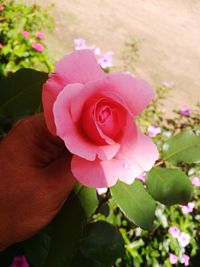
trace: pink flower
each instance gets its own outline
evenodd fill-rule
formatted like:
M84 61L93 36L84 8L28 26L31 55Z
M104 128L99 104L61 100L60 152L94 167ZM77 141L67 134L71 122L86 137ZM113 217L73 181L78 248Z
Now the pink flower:
M14 259L10 267L29 267L29 265L25 257L26 256L16 256L18 257L14 257Z
M195 204L193 202L189 202L191 203L188 203L188 205L180 205L181 208L183 213L185 214L190 213L193 211Z
M198 187L200 187L200 181L199 177L194 176L193 178L192 176L192 184Z
M74 40L75 44L75 49L78 50L87 49L86 41L85 40L81 38L78 38Z
M146 172L143 172L143 173L137 176L136 178L142 181L143 182L145 182L146 176Z
M174 85L174 83L172 82L165 82L164 80L163 85L168 88L172 88Z
M42 44L34 42L32 42L32 45L33 49L34 49L38 52L42 52L44 50L44 46Z
M101 195L105 194L108 190L109 189L105 187L103 188L96 188L98 194Z
M190 116L192 111L191 109L186 107L182 107L180 110L180 113L185 116Z
M0 42L0 49L2 49L4 47Z
M182 231L178 237L178 241L181 247L186 247L190 242L190 235L184 232L183 233Z
M21 33L24 38L28 38L30 34L30 33L26 31L22 31Z
M189 262L190 258L189 256L185 254L181 260L181 263L185 265L183 266L189 266Z
M159 127L155 125L152 125L148 127L147 132L148 130L148 135L151 137L156 137L159 133L160 135L161 131L160 127Z
M35 38L41 39L45 39L45 34L41 32L36 32L35 36L37 37Z
M169 258L170 262L172 265L177 264L178 260L177 256L174 254L170 253L170 257Z
M43 101L44 113L47 125L51 133L58 136L64 141L67 148L73 155L71 166L72 173L81 183L89 187L93 187L97 188L114 186L118 179L129 184L133 182L135 178L143 172L150 170L158 157L158 152L154 143L138 129L135 123L134 118L147 106L154 96L153 92L148 83L123 73L105 74L98 64L95 58L94 53L89 50L76 51L60 60L55 67L55 73L50 75L43 87Z
M178 227L174 226L173 226L169 228L168 231L171 235L173 238L178 238L178 237L180 233L180 231Z
M109 68L113 66L112 63L112 57L113 53L114 52L110 51L108 52L107 52L103 54L102 55L98 60L98 62L103 69Z
M3 10L3 5L0 4L0 12L4 11Z

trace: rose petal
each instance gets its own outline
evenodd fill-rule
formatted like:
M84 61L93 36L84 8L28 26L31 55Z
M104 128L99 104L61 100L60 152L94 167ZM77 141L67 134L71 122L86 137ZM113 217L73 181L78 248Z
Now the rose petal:
M127 170L129 167L132 171L132 175L129 177L119 177L120 180L130 184L134 181L135 178L143 172L149 171L153 166L156 160L158 159L159 155L156 145L151 141L149 137L146 136L138 130L137 133L137 137L134 136L133 132L129 126L129 130L125 131L126 135L124 136L124 140L120 143L121 147L115 158L116 158L120 161L125 165L126 165ZM131 123L128 124L131 125Z
M43 85L42 98L44 113L46 123L49 130L53 135L56 135L56 130L53 113L53 105L60 91L63 90L64 86L66 85L66 81L59 75L55 74L51 74L45 84Z
M71 166L73 175L83 184L89 187L110 187L114 185L117 181L119 179L129 184L131 184L137 176L141 174L142 172L147 171L153 166L158 157L158 152L156 147L154 143L146 136L140 132L136 130L136 126L133 120L130 115L127 124L127 129L126 134L123 139L121 145L121 147L114 159L104 161L96 160L91 162L79 157L73 157Z
M48 128L52 134L56 135L55 125L53 115L53 105L59 93L67 84L74 83L81 83L83 84L91 80L95 80L103 77L104 74L96 60L94 54L89 50L84 50L82 51L76 51L69 55L68 55L58 62L55 69L55 73L51 74L49 78L43 86L42 96L44 111L45 118Z
M92 80L103 78L105 74L104 73L97 62L93 52L89 50L86 49L82 50L75 51L69 55L66 56L56 64L56 69L55 67L56 72L63 76L67 79L69 83L75 82L78 83L82 83L84 84Z
M80 125L78 125L72 121L71 114L71 105L73 105L73 98L78 94L80 94L83 89L83 85L79 84L69 84L61 91L56 100L53 107L53 112L57 131L57 135L64 141L66 146L72 154L74 154L84 158L88 160L95 160L97 155L100 159L107 160L111 159L115 156L121 146L117 143L113 143L112 145L104 145L100 146L93 143L81 132Z
M123 106L130 112L135 116L139 114L149 103L153 98L154 94L151 88L146 81L136 79L130 75L122 73L118 73L116 74L110 74L106 75L103 79L95 80L97 81L92 81L87 83L84 89L74 100L72 111L72 116L74 121L77 121L79 118L84 105L87 100L92 97L99 97L99 98L107 96Z

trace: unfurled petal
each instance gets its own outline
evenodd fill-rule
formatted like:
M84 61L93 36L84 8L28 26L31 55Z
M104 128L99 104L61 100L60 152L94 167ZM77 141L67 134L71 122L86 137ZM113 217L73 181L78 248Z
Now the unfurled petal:
M73 102L73 98L83 90L83 85L79 84L71 84L66 86L62 92L58 96L54 104L53 110L57 132L56 132L59 137L64 141L66 146L71 153L92 161L96 159L97 155L100 159L107 160L113 158L119 150L120 146L118 143L114 143L111 145L95 145L84 133L79 124L76 123L72 120L70 108Z

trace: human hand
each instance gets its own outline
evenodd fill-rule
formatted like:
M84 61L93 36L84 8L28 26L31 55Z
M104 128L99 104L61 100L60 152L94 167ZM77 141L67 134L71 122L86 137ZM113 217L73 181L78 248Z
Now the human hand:
M0 249L4 248L12 244L23 240L33 235L50 222L60 209L75 184L75 180L71 173L70 168L71 155L66 149L63 142L58 138L51 135L46 127L43 114L39 114L18 122L8 134L0 143Z

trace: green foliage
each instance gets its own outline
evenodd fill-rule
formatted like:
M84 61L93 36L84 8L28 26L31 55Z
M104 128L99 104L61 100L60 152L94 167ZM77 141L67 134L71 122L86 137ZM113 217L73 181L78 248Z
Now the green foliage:
M53 18L49 14L48 9L42 9L40 5L35 4L31 6L26 4L22 2L11 0L7 0L5 1L0 1L0 4L4 7L0 14L0 75L7 75L8 73L17 71L20 68L32 68L49 72L53 70L53 65L49 59L46 47L44 40L40 40L35 36L36 32L43 30L44 28L53 29ZM39 43L44 47L44 51L40 52L36 51L32 46L34 42ZM24 37L22 34L23 31L27 31L30 35L28 37Z
M94 189L90 189L79 185L78 184L63 207L61 211L56 218L53 224L53 233L49 253L44 267L53 267L55 266L60 267L66 267L70 263L77 248L79 240L81 237L85 226L87 222L95 211L98 205L96 193Z
M182 162L187 163L194 163L200 161L200 136L191 131L183 131L169 140L169 141L164 144L163 149L163 153L164 159L169 161L175 164Z
M80 266L79 264L81 263L81 266L110 266L115 262L115 260L124 254L124 242L122 237L118 230L112 225L103 221L97 221L99 222L92 223L87 225L84 235L80 242L79 249L77 255L75 255L74 260L72 266ZM83 262L91 262L91 265L84 265Z
M155 202L152 198L147 192L144 188L143 184L140 181L136 180L133 184L129 185L126 184L122 182L118 182L115 186L110 188L111 193L114 200L116 204L130 221L135 224L145 229L151 229L153 225L154 216L155 210Z
M0 110L1 118L6 118L7 122L8 122L12 125L16 121L24 117L35 113L40 108L41 104L41 91L43 83L45 82L48 76L47 73L44 73L29 69L21 69L15 73L5 78L0 79Z
M153 198L161 203L166 205L183 204L187 204L191 199L193 190L191 181L190 181L185 173L177 169L176 169L156 167L151 169L146 180L146 183L148 190Z

